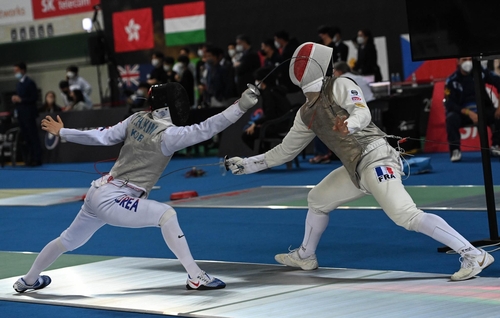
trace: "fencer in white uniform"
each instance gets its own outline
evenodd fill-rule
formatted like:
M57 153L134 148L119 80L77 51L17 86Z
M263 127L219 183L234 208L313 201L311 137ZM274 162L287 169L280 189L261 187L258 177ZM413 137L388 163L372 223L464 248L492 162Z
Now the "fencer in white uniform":
M289 72L292 81L301 88L306 97L306 102L298 111L293 126L283 140L281 144L263 154L247 158L235 157L228 159L228 167L236 175L252 173L291 161L303 150L316 135L337 155L343 165L330 173L308 193L308 210L305 223L305 234L300 247L284 254L275 255L276 261L282 264L311 271L319 266L315 252L320 239L329 222L329 214L339 206L366 195L373 195L384 211L396 224L410 230L426 234L460 254L461 268L451 276L451 280L465 280L475 276L494 261L493 257L484 250L476 248L467 240L437 215L426 213L416 207L414 202L405 189L401 179L402 173L400 154L385 139L386 135L371 121L371 115L361 90L352 79L341 77L337 78L325 75L331 62L332 48L312 43L304 43L296 49L291 62Z
M42 120L43 129L68 141L85 145L114 145L124 142L117 160L109 173L93 182L86 195L84 203L74 221L59 237L47 244L37 257L29 272L17 280L13 287L18 292L46 287L51 281L50 277L39 274L53 263L64 252L71 251L85 244L95 232L105 224L130 228L159 227L167 245L177 257L188 273L186 289L219 289L225 287L225 283L201 270L192 257L185 237L179 225L175 210L167 204L147 199L148 194L158 180L173 154L177 151L209 139L235 122L250 108L257 103L257 96L250 90L245 91L239 100L222 112L211 117L199 124L188 126L182 126L186 121L190 105L184 88L178 83L155 85L150 89L149 103L151 111L138 112L112 127L86 131L65 128L59 115L56 120L49 116Z

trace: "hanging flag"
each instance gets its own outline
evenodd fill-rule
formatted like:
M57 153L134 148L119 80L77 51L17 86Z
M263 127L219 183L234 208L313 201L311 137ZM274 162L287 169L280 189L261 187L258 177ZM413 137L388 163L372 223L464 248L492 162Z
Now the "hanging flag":
M193 2L171 5L167 5L163 7L164 17L164 29L166 46L174 46L190 44L202 43L206 42L205 27L205 1L198 1L197 2Z
M154 47L154 40L152 16L152 8L145 8L143 9L132 10L113 13L112 18L115 53L125 52L150 49Z
M117 66L121 79L122 83L126 86L127 89L135 90L141 82L146 82L150 73L154 67L149 63L146 64L120 65Z

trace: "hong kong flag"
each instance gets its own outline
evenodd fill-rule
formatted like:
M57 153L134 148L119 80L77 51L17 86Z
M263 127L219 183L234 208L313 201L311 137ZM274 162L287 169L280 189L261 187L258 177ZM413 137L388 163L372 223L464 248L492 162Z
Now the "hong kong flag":
M112 18L115 52L119 53L122 52L150 49L154 47L154 39L152 17L152 12L151 8L143 8L145 9L132 10L113 13Z

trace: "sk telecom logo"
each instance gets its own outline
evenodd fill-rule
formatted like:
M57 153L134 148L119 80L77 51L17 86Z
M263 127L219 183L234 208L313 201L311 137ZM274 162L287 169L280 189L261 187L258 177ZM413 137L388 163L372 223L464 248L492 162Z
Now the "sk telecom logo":
M42 8L42 12L45 13L51 11L55 11L56 9L54 5L54 0L42 0L41 2Z

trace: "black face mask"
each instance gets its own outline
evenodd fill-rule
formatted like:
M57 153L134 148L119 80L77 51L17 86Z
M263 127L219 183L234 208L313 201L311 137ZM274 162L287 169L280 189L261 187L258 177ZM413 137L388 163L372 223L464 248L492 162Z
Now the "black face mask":
M259 51L261 55L266 56L267 54L265 50L262 49Z

